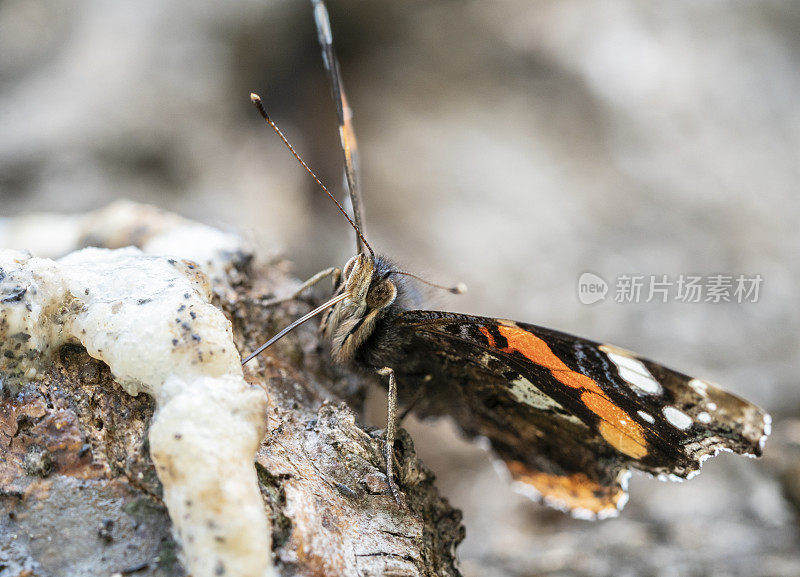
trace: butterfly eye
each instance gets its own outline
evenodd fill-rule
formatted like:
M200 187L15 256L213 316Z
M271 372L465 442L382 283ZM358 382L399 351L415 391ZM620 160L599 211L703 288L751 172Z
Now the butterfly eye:
M366 302L369 308L375 308L379 309L384 308L394 302L397 292L395 285L389 279L383 280L372 286L368 292Z

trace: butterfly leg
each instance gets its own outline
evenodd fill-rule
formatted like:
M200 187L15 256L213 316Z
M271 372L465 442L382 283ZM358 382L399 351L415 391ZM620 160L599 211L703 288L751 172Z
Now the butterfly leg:
M397 416L397 388L395 375L393 370L389 367L384 367L377 371L380 376L388 376L389 387L385 452L387 483L391 493L398 505L403 506L403 501L402 496L397 486L394 481L393 473L394 445L395 431Z
M317 273L304 282L299 288L290 295L286 297L275 298L264 301L262 304L267 307L274 306L281 303L291 301L299 297L304 291L318 283L329 276L333 278L333 283L336 287L341 276L341 269L336 267L332 267Z

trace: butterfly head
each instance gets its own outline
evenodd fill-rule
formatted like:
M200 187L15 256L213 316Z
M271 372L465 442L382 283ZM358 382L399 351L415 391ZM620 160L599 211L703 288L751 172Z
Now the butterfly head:
M340 284L336 292L348 295L343 300L332 307L323 322L322 329L325 335L331 343L333 359L339 362L346 362L353 359L358 348L373 332L378 321L390 311L398 296L398 285L391 277L392 273L391 266L381 258L361 253L351 258L344 267Z

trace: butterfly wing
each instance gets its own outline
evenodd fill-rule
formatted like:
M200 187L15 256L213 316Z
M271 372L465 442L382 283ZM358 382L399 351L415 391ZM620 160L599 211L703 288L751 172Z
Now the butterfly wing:
M327 10L322 0L312 0L319 42L322 48L323 62L331 84L331 91L336 108L341 147L343 152L346 179L353 209L355 224L360 231L364 231L361 214L360 201L358 154L358 148L352 121L353 115L344 90L339 64L334 52L330 21ZM356 234L357 252L363 252L362 239Z
M385 330L376 331L382 340L371 347L376 357L367 362L389 364L396 372L400 391L424 386L423 404L418 411L425 415L452 415L467 435L487 437L515 481L548 504L590 518L614 515L625 504L628 472L631 466L662 478L684 479L696 473L705 459L725 450L752 456L760 456L771 420L762 410L708 382L683 375L624 350L533 325L460 314L429 311L409 311L396 316Z

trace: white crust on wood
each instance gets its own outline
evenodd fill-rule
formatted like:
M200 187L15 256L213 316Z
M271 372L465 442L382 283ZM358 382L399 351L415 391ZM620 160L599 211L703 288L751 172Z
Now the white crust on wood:
M65 342L81 343L92 356L108 364L118 383L134 396L142 390L156 399L157 409L149 434L151 454L164 488L164 500L170 513L188 571L197 577L227 575L262 577L272 575L270 527L259 490L253 459L265 429L266 393L244 381L237 349L233 342L230 324L220 310L210 304L211 286L207 276L194 262L145 254L133 247L114 250L89 248L72 253L57 261L34 257L22 251L0 250L0 341L20 343L0 360L0 377L9 388L36 376L36 369ZM206 246L207 254L220 254L215 248Z

